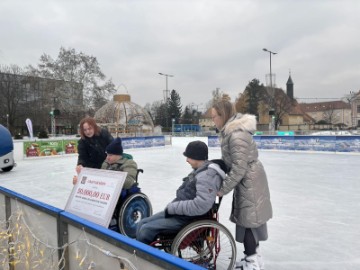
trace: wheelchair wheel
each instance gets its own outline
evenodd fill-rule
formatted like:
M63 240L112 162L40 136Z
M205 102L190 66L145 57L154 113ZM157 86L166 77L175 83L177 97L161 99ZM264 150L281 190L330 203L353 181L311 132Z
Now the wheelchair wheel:
M214 269L218 270L233 269L236 261L236 246L234 238L228 229L221 224L214 220L201 220L192 223L183 228L176 236L172 244L171 251L172 254L185 260L208 269Z
M152 215L152 206L148 198L145 194L141 193L136 193L126 198L122 205L121 205L118 217L118 224L120 233L132 238L136 238L136 231L137 223L142 219L148 217Z

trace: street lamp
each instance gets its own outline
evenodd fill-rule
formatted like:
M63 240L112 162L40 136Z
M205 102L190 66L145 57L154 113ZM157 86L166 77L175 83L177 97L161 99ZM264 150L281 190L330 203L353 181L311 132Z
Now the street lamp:
M164 91L164 103L166 106L166 110L168 110L168 91L169 93L168 86L168 77L174 77L174 75L166 74L162 73L158 73L158 74L166 77L166 89ZM169 127L168 122L168 111L166 111L165 114L166 127Z
M172 136L174 136L174 128L175 122L175 118L172 118Z
M174 75L166 74L162 73L158 73L158 74L166 77L166 89L164 91L164 102L167 103L168 99L168 91L169 93L168 86L168 77L174 77Z
M278 53L274 52L273 52L265 48L263 48L263 51L268 52L270 56L270 81L271 99L271 104L270 104L272 107L269 112L269 116L271 111L271 131L274 131L275 129L275 123L274 112L275 114L274 105L274 94L272 80L272 66L271 55L275 55Z
M7 122L7 129L9 129L9 114L6 114Z

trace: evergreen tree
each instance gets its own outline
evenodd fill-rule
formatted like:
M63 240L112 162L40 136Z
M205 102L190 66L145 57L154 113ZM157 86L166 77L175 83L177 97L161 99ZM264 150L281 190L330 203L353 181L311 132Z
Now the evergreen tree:
M260 82L258 79L252 79L246 87L243 94L237 99L235 106L238 112L247 113L255 115L259 115L259 105L262 100L263 100L265 92L265 87Z
M181 117L182 110L181 99L179 95L176 91L177 90L172 90L168 102L168 112L169 120L173 119L173 118L175 119L175 123L179 123L179 120Z
M184 114L183 114L181 123L184 124L192 124L192 120L193 116L191 111L189 107L187 105L185 108Z

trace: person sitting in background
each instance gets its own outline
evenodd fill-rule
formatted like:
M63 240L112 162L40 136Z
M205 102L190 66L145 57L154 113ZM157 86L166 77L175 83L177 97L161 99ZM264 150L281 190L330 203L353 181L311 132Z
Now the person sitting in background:
M101 169L119 171L128 172L122 189L128 189L132 187L136 181L137 169L137 163L133 160L131 155L123 153L123 149L122 145L121 138L116 138L107 146L105 150L106 154L106 160L101 164ZM77 182L77 176L73 176L73 184L75 185Z
M80 122L80 134L81 138L78 144L78 158L76 170L79 175L82 167L96 168L100 169L106 157L105 149L113 140L113 138L109 132L105 129L101 129L96 123L95 119L90 117L85 117Z
M206 215L212 207L216 199L217 193L220 189L222 181L225 177L225 173L221 170L219 165L208 161L208 147L204 142L198 141L193 141L188 144L184 153L186 160L191 166L193 170L188 176L183 179L183 182L176 192L176 198L166 206L164 210L150 217L145 218L140 221L137 226L136 235L137 240L147 244L151 244L159 234L166 232L177 232L186 225L190 223L196 218Z

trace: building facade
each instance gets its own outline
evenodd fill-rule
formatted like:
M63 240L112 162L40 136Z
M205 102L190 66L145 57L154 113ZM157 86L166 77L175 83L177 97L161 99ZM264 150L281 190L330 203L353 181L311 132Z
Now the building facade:
M2 120L6 115L6 125L13 135L29 135L24 121L28 118L32 120L34 135L41 131L51 132L51 126L55 123L55 134L75 134L77 131L77 125L84 111L83 98L83 88L82 84L60 80L48 79L38 77L4 73L0 73L0 115ZM51 115L55 110L55 115Z

